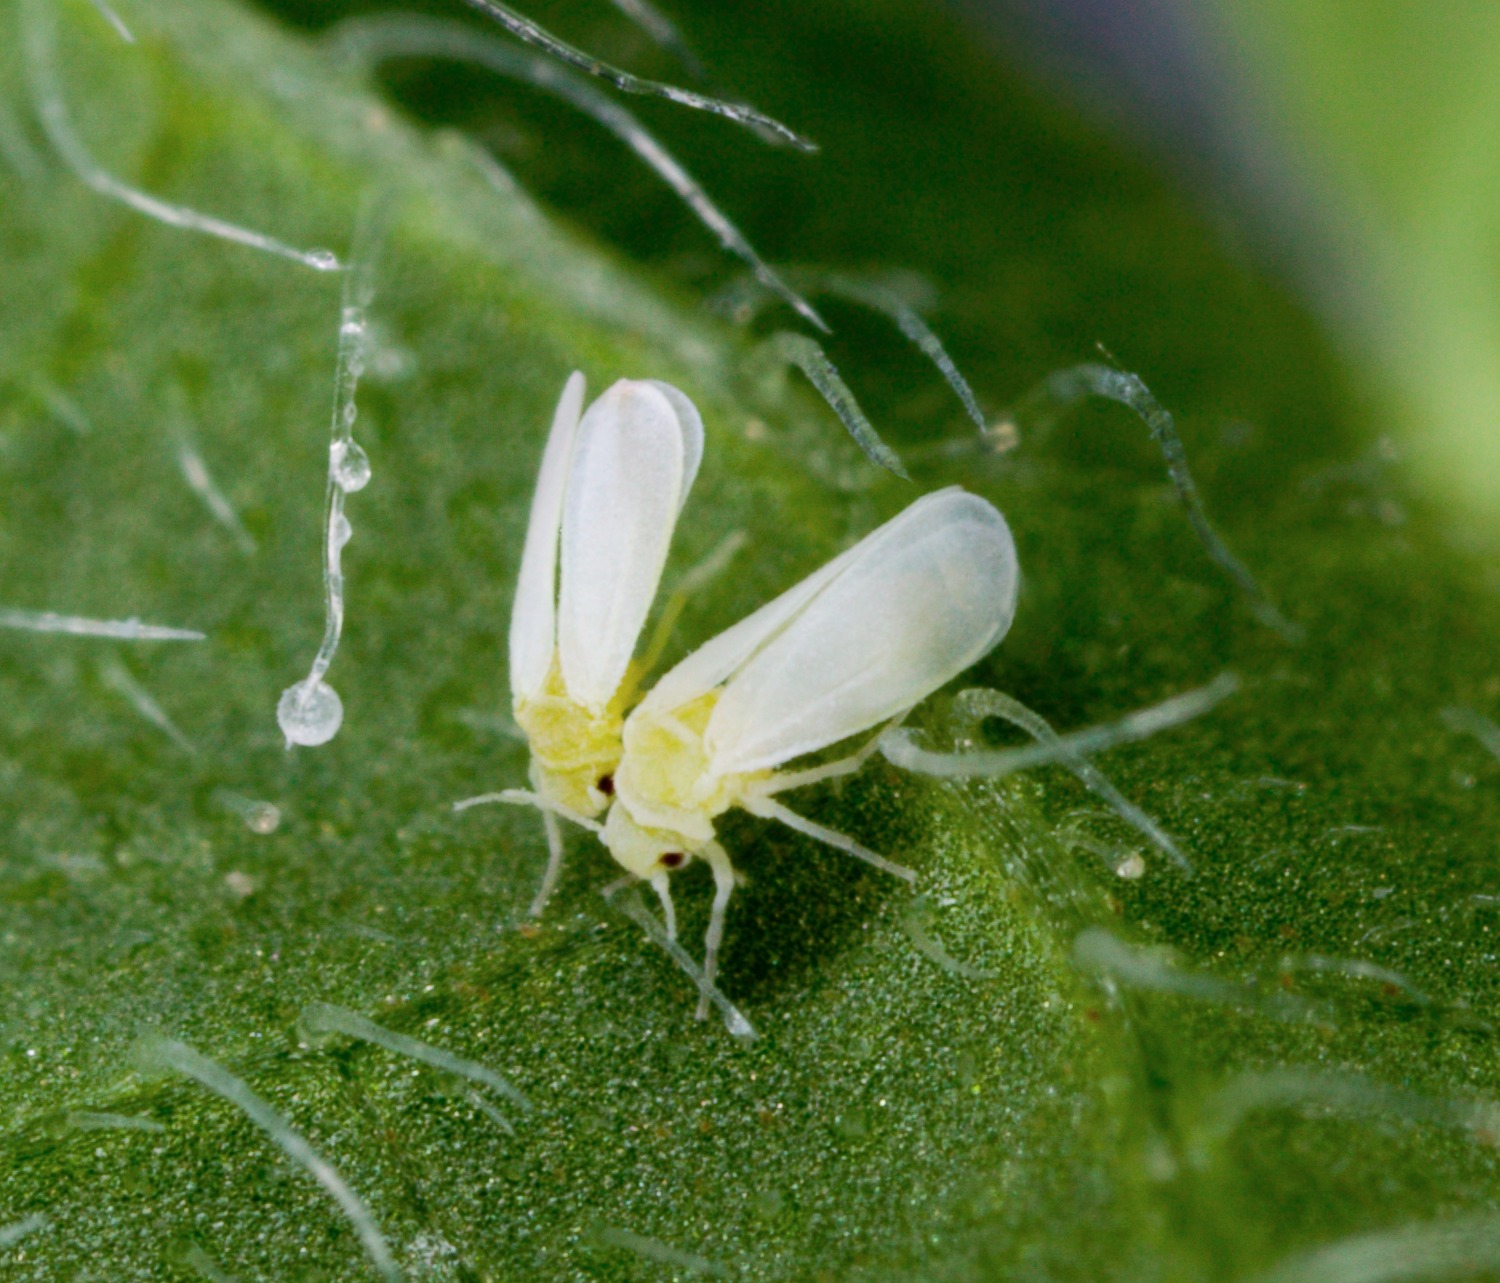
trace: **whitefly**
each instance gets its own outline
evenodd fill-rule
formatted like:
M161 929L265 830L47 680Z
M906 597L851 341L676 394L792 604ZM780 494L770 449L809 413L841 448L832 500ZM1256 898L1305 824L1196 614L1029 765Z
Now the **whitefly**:
M665 675L623 722L623 752L613 776L615 795L600 836L612 855L632 876L649 881L660 897L674 935L669 876L697 857L709 863L717 887L706 939L699 1016L706 1015L735 874L729 855L716 839L715 820L733 807L776 821L912 882L914 872L784 806L776 795L858 770L876 746L873 739L853 755L793 771L780 768L895 720L985 655L1004 637L1013 619L1020 575L1013 540L1003 516L989 503L954 486L925 497L808 578L691 654Z
M637 644L657 592L677 518L697 472L703 449L703 422L690 400L675 387L656 381L619 380L584 411L585 378L575 372L564 386L543 456L530 514L512 614L509 642L513 713L530 746L532 791L485 795L458 806L493 800L524 801L542 810L550 847L549 869L531 910L540 914L557 880L562 856L559 816L595 829L613 794L613 778L621 757L624 716L638 688Z

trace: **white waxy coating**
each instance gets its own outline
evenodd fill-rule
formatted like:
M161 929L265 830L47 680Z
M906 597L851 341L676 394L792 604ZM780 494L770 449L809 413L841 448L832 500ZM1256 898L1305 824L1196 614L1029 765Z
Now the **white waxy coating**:
M576 370L567 380L555 412L549 438L544 451L530 513L513 606L509 638L510 672L513 695L517 698L537 696L544 685L555 649L556 575L559 530L571 460L585 392L585 378Z
M702 454L703 428L696 410L680 391L654 382L621 380L588 408L577 429L563 502L556 644L567 696L596 714L603 711L620 688L659 583L679 511L692 483Z
M647 384L665 397L678 417L683 451L683 481L678 505L679 511L685 503L700 466L704 449L704 430L701 416L693 402L677 388L660 380L645 380Z
M954 487L923 498L834 561L686 658L662 679L642 704L642 712L668 711L724 684L704 736L711 774L720 776L771 768L854 735L914 705L988 652L1006 634L1014 614L1019 574L1014 544L1004 518L988 502Z

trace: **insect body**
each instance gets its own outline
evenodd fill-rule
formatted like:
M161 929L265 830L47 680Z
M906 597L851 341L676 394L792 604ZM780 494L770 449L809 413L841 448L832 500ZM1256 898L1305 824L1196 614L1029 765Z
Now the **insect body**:
M677 389L656 381L618 381L583 413L584 378L575 372L564 387L546 446L531 510L513 609L509 641L513 712L531 748L531 801L542 809L552 856L532 913L542 910L560 871L562 845L556 815L589 825L609 805L613 777L620 759L623 716L635 688L632 655L659 583L677 516L696 474L703 450L702 422L692 403Z
M1014 544L1002 515L988 502L954 487L921 499L828 565L685 658L662 678L623 722L623 753L613 774L614 798L600 836L616 860L631 873L653 884L673 925L667 876L696 856L710 863L717 892L706 940L704 974L711 986L734 876L730 859L715 837L714 819L733 806L773 819L910 880L911 871L785 808L774 795L859 769L874 742L850 757L788 773L777 768L898 717L988 652L1004 635L1013 619L1019 576ZM698 1014L707 1014L707 984Z

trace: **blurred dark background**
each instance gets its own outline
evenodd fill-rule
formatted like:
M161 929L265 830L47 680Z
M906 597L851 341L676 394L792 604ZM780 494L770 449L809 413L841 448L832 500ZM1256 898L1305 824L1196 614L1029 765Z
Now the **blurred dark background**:
M1233 58L1185 11L1165 0L893 0L807 5L785 0L746 0L733 6L681 3L664 10L708 72L705 86L607 0L537 0L524 11L563 39L641 75L736 94L816 139L822 150L813 157L769 146L734 124L643 97L623 99L677 155L770 261L916 271L935 289L933 320L990 409L998 409L1056 366L1097 358L1100 343L1182 410L1206 406L1261 425L1316 393L1302 380L1287 388L1285 373L1322 342L1285 270L1306 226L1294 192L1248 124ZM470 132L551 209L702 295L732 279L738 269L667 188L592 120L534 89L458 64L401 58L381 71L387 91L417 119ZM835 360L856 363L870 408L909 426L955 410L887 325L830 302ZM287 21L316 32L351 14L392 10L366 0L262 0ZM510 38L459 0L424 0L394 8L457 19ZM1241 403L1245 386L1265 388L1260 404Z

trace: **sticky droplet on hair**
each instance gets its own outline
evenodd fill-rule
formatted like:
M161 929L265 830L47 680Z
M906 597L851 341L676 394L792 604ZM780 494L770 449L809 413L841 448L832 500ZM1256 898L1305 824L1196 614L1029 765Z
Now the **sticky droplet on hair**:
M335 690L325 682L318 680L313 683L299 682L284 690L277 707L278 723L290 746L294 744L309 747L325 744L337 734L343 719L342 701Z
M352 536L352 527L344 513L346 495L363 489L372 478L369 456L353 439L351 429L357 415L355 397L363 360L367 309L374 296L374 259L390 223L391 193L378 190L365 200L356 224L350 270L345 278L334 383L333 412L324 515L323 568L325 611L324 635L307 677L283 692L276 713L288 745L316 746L328 742L340 729L343 713L341 699L323 680L335 657L343 629L345 606L341 552Z
M342 492L351 493L361 490L369 483L372 473L369 457L362 447L352 440L335 440L330 448L330 466L332 479ZM351 402L345 409L345 419L346 425L352 422L352 417L347 411L354 409Z

